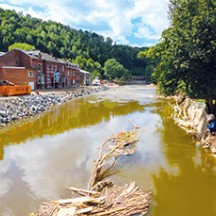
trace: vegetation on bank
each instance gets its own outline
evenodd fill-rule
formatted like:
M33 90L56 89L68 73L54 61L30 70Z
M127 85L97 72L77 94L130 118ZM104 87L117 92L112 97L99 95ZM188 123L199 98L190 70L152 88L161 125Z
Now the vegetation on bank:
M155 46L143 52L138 53L140 57L144 56L150 59L156 66L153 73L153 78L158 84L159 90L166 95L171 95L179 93L194 99L205 99L207 104L209 105L209 113L215 113L215 110L213 102L216 98L216 78L215 74L216 68L216 0L170 0L169 11L170 27L163 32L161 41Z
M93 32L77 30L63 24L51 21L44 21L40 19L34 18L29 15L25 16L21 13L17 13L14 11L0 9L0 51L6 52L15 47L29 50L29 49L34 48L46 53L51 54L56 57L68 60L79 65L81 69L91 72L93 77L97 76L104 78L106 73L111 78L113 74L108 74L104 69L105 62L109 60L114 59L122 68L124 76L122 78L126 78L132 75L149 75L149 61L145 58L140 59L136 55L141 51L147 49L146 47L142 47L142 48L116 44L112 39L108 37L106 38ZM116 78L119 78L119 68L118 69Z

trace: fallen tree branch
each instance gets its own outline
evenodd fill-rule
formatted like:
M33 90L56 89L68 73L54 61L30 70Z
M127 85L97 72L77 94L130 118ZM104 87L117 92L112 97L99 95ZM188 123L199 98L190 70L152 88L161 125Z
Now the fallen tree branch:
M88 189L81 189L73 187L67 187L75 196L75 198L52 201L41 206L38 212L33 213L32 216L77 216L81 215L104 216L130 216L138 214L140 215L144 215L148 212L150 197L150 193L142 190L140 187L136 186L135 182L132 182L128 185L122 187L118 187L113 184L112 180L107 178L120 170L123 165L114 170L114 168L118 161L119 156L127 154L132 154L135 152L135 148L134 144L138 141L137 132L138 127L132 122L134 127L132 131L121 132L112 136L108 139L100 146L98 158L94 163L90 180L88 185ZM108 161L112 162L108 166Z

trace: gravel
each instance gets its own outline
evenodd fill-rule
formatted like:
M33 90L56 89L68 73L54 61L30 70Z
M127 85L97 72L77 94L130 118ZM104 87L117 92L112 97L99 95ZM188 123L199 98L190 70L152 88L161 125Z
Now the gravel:
M45 111L57 105L63 104L64 103L74 98L80 97L91 94L104 91L108 89L107 87L97 87L95 88L79 88L78 90L68 91L61 94L61 93L56 94L56 93L37 94L33 93L30 95L26 96L22 96L0 100L0 126L4 126L11 122L21 119L36 115Z

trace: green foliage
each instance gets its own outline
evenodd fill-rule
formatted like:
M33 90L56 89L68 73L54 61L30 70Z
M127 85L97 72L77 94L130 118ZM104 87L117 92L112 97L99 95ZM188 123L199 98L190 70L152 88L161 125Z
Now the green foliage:
M84 69L85 70L87 63L87 59L81 56L76 56L76 58L71 62L78 64L80 68Z
M170 27L162 33L162 41L154 47L145 52L144 52L139 55L144 55L154 61L158 58L159 60L153 73L153 77L158 83L160 90L166 94L173 94L180 91L194 98L216 98L216 78L215 73L216 57L216 0L170 0L170 9L169 14L171 21Z
M157 75L156 77L157 72L155 70L156 65L157 65L160 60L160 44L159 42L156 46L148 47L150 48L146 49L143 51L138 52L137 57L140 59L146 59L147 64L144 70L144 74L141 74L145 76L150 80L155 83L157 83Z
M21 13L17 13L14 11L0 9L0 50L6 52L11 45L15 43L26 43L33 46L37 49L43 52L51 54L59 58L69 59L79 64L80 68L91 71L97 70L103 77L103 66L107 59L114 58L128 70L133 74L138 74L143 75L142 73L148 65L148 60L145 58L139 59L137 56L138 52L146 48L131 47L124 45L116 45L109 36L106 38L93 32L78 30L72 28L52 21L43 21L39 19L33 18L29 15L25 16Z
M17 49L26 50L27 51L31 50L35 50L35 47L32 45L25 43L16 43L12 44L11 46L9 46L8 50Z
M96 70L93 70L92 75L92 80L96 78L94 77L98 77L100 79L101 78L101 74Z
M105 76L110 79L118 78L122 78L127 79L129 76L129 71L126 69L125 69L123 65L119 63L116 59L112 58L113 59L108 59L105 63L104 68Z
M155 66L153 64L150 64L145 68L144 72L144 76L145 76L151 80L152 78L152 74L154 70Z
M87 59L81 56L77 56L73 61L72 59L72 62L78 64L81 69L82 67L82 69L91 73L92 73L92 77L94 78L96 76L100 77L103 76L103 69L99 62L93 61L94 60L90 58L88 59Z

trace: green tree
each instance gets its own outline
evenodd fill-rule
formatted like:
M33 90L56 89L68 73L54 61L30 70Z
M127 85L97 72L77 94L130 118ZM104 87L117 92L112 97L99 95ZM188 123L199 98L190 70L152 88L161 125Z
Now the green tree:
M85 69L87 64L87 59L82 57L83 56L78 56L73 60L73 64L74 63L78 64L80 68Z
M97 70L93 70L92 75L92 80L96 77L101 78L101 75Z
M116 59L112 58L113 59L109 59L105 62L104 67L105 76L111 79L120 78L126 78L130 75L129 74L128 70L124 68L122 64L119 63Z
M170 0L170 8L169 13L171 24L169 28L163 32L161 43L152 50L155 54L157 51L161 62L157 63L156 71L158 82L161 90L167 94L172 94L180 90L192 98L200 98L205 99L212 104L212 99L216 99L216 78L215 73L216 57L216 0Z
M8 50L17 49L26 50L27 51L31 50L35 50L35 47L32 45L25 43L16 43L12 44L11 46L9 46Z

